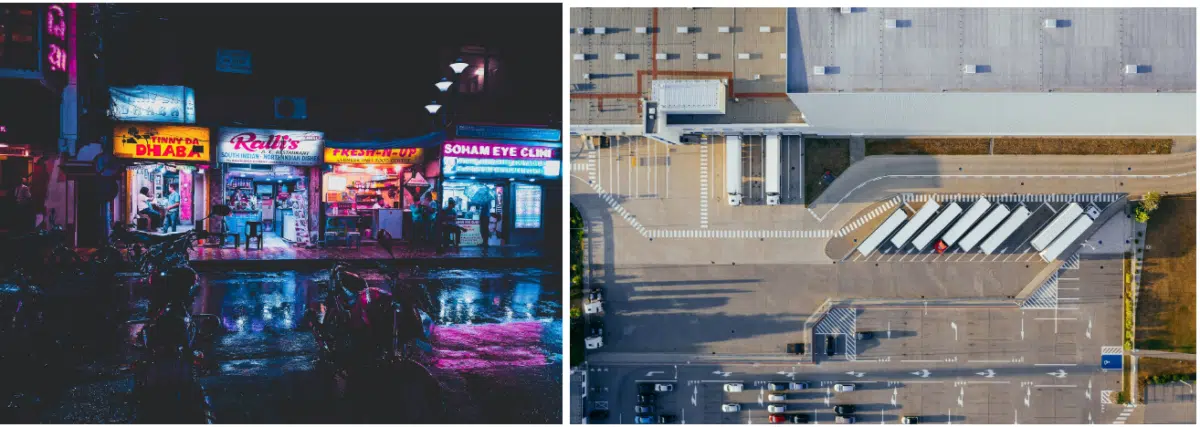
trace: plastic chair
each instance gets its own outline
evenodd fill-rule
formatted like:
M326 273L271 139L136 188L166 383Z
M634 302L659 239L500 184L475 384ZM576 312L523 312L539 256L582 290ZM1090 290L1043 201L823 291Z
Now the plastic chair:
M257 221L247 221L246 240L246 249L249 250L252 239L257 239L257 245L259 250L263 250L263 234L261 228L262 223Z
M361 247L362 237L360 232L356 231L350 231L346 233L346 245L349 249L351 247L356 248Z

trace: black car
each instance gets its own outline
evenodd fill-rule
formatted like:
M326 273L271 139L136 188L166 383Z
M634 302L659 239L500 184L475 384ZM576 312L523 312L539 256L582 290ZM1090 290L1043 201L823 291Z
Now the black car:
M805 354L805 345L802 343L791 343L787 345L787 353L801 355Z
M808 416L805 414L793 414L791 417L791 422L794 423L808 423L809 421Z
M659 423L662 424L668 424L673 423L677 421L677 417L673 415L661 415L659 418Z
M593 410L589 412L588 417L589 420L597 420L595 421L606 420L609 416L609 410Z
M826 340L826 352L828 356L833 356L835 353L835 337L832 335L827 335Z
M652 408L648 406L638 405L639 406L635 406L635 414L640 415L647 415L652 414L653 410Z
M853 414L855 411L855 405L836 405L834 408L835 413L838 415L844 415Z
M647 394L639 394L637 400L638 403L642 405L653 405L657 397L653 394L645 393Z
M603 336L604 324L602 320L598 319L592 319L590 323L590 336Z

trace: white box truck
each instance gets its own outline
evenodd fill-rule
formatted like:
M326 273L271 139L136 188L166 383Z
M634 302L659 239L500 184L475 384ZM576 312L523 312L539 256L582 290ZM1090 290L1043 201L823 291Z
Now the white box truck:
M726 140L726 188L728 195L728 201L731 206L739 206L742 202L742 175L741 142L740 135L727 135Z
M765 188L767 205L778 205L780 202L780 185L781 175L780 170L781 166L780 161L780 135L767 135L765 138L766 151L765 180Z

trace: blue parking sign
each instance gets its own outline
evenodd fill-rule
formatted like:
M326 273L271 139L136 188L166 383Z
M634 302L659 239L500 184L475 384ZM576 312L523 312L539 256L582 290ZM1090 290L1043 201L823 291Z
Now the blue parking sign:
M1102 369L1107 370L1118 370L1123 369L1123 355L1119 354L1105 354L1107 355L1102 355L1101 360Z

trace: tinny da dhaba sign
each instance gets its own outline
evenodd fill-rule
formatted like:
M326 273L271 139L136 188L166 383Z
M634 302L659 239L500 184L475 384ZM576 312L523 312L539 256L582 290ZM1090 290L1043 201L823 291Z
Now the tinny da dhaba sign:
M140 125L121 124L114 128L114 140L113 156L136 159L209 162L211 158L210 132L208 128L187 126L157 125Z

